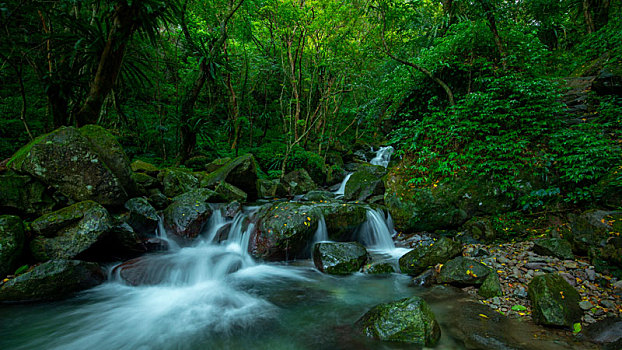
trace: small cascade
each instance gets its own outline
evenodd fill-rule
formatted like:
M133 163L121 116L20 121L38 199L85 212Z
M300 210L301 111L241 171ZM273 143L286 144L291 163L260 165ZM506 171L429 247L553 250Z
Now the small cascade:
M394 250L395 246L392 237L394 231L389 226L382 210L378 209L374 210L369 208L366 213L367 221L364 223L359 232L359 240L369 248L381 250Z
M373 165L378 165L387 168L394 150L395 149L391 146L385 146L387 147L382 147L376 152L376 156L369 162Z
M325 241L329 241L327 228L324 216L322 214L318 222L318 226L314 235L313 239L312 246L316 243Z
M163 219L160 215L158 222L158 225L156 231L156 237L164 241L168 244L169 250L175 251L180 249L180 247L174 239L169 238L166 230L163 223Z
M218 209L215 209L212 215L209 220L204 227L202 235L206 242L213 242L216 238L217 233L225 226L229 223L223 215L222 210Z
M344 196L345 192L345 188L348 181L352 175L354 173L348 173L342 182L340 186L336 192L334 192L336 196L336 198L340 198Z

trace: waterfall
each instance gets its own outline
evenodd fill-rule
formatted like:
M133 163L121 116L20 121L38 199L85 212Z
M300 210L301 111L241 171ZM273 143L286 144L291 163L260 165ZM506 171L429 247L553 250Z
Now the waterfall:
M324 215L321 215L320 219L318 222L318 226L314 235L312 245L316 243L324 241L328 241L328 233Z
M348 173L342 182L340 186L336 192L334 192L336 196L336 198L340 198L344 196L346 184L352 175L354 173Z
M369 162L373 165L378 165L387 168L394 150L395 149L391 146L388 146L384 147L380 147L380 149L376 152L376 156Z
M388 225L383 212L379 209L374 210L369 208L366 213L367 220L366 221L361 228L359 232L359 239L369 248L381 250L392 250L396 248L392 238L393 231Z
M156 237L164 241L168 244L169 250L178 250L181 248L180 247L174 239L169 238L166 230L163 223L163 218L160 216L158 220L158 225L156 229Z

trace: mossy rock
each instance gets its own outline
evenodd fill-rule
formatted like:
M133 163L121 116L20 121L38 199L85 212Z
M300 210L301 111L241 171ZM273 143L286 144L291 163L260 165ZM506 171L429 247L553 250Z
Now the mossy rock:
M214 160L208 164L206 165L204 170L208 173L211 173L221 168L232 161L232 159L227 157L225 158L219 158Z
M471 237L479 241L486 242L490 242L494 241L496 237L496 233L491 221L490 217L474 217L466 222L462 227L467 233Z
M31 228L37 236L30 243L31 254L38 261L45 261L55 259L89 259L107 254L98 250L105 247L104 243L113 225L113 219L104 207L92 201L84 201L43 216L32 222Z
M368 165L360 165L357 171L353 173L346 184L344 194L344 200L353 200L364 201L373 196L379 195L383 195L385 191L384 183L382 178L386 174L386 170L383 166Z
M564 278L557 274L549 274L551 273L534 277L528 286L528 295L532 305L532 317L535 323L551 326L557 326L572 327L574 323L580 322L583 312L579 305L581 298L579 294Z
M344 275L359 271L363 267L370 257L367 251L363 245L357 242L326 242L324 243L316 243L313 250L313 260L316 267L319 271L329 274L338 275Z
M442 264L455 257L461 255L462 251L462 244L445 237L441 237L440 239L436 240L431 244L425 243L421 243L416 247L401 257L400 256L399 263L401 272L412 276L416 276L422 273L429 268L433 267L437 264Z
M257 192L259 198L268 199L275 198L277 195L277 190L280 183L279 180L257 179Z
M184 165L188 168L190 168L196 170L205 170L207 165L211 162L212 158L206 156L198 155L200 156L195 156L190 158L184 162Z
M343 241L352 239L353 236L356 231L367 219L366 213L368 209L368 206L363 204L349 203L330 202L317 204L316 207L321 210L325 220L328 233L329 239L336 241Z
M142 173L146 174L150 176L157 176L160 170L159 168L154 165L141 160L134 160L130 165L132 171L138 173Z
M46 189L45 185L28 175L20 175L12 173L0 175L0 210L8 212L12 212L27 216L37 216L51 211L56 203Z
M143 236L154 235L159 221L159 216L155 208L150 204L146 198L142 197L137 197L129 200L125 203L125 207L129 212L128 224L133 228L133 230Z
M163 211L163 223L166 230L178 237L188 239L195 238L199 234L204 223L209 219L213 212L212 208L209 204L212 200L219 197L216 192L208 189L196 189L173 198L173 202Z
M15 271L16 265L22 255L25 242L25 234L22 220L19 217L11 215L0 215L0 278L12 273Z
M570 219L571 232L569 237L564 237L571 242L573 251L578 254L585 254L589 252L593 249L599 249L605 246L607 241L611 236L611 232L622 232L622 212L618 211L588 210L577 216L571 216Z
M139 186L146 190L153 188L158 187L159 184L157 179L144 173L134 172L131 176L135 183Z
M256 183L258 178L257 173L257 166L253 155L249 153L236 158L208 175L201 183L201 187L213 188L222 182L226 182L235 186L247 193L249 200L254 200L258 198L257 187Z
M335 196L333 192L320 190L312 190L307 193L303 196L303 200L308 201L317 202L321 202L328 201L334 199Z
M377 275L384 275L394 273L396 272L394 266L390 263L382 262L378 262L380 263L374 263L369 266L369 267L365 269L366 274Z
M443 266L440 273L437 278L437 283L447 283L459 286L466 286L473 285L477 286L481 285L492 271L492 270L481 263L475 260L461 256L449 261Z
M103 282L105 277L104 273L96 263L92 263L74 260L52 260L37 266L29 271L12 279L0 286L0 301L5 302L26 302L63 299L70 296L76 292L93 287Z
M478 290L478 294L484 298L503 297L503 292L501 284L499 280L499 275L494 271L488 275Z
M306 170L302 169L297 169L285 175L282 180L281 183L285 188L287 190L288 194L292 196L304 194L317 188L317 186Z
M158 175L158 179L162 184L163 194L169 197L174 197L193 190L199 188L199 180L188 169L174 168L168 168L161 171Z
M215 187L214 191L219 194L224 202L233 202L231 201L245 202L248 196L244 191L235 186L225 182L221 182Z
M429 306L422 298L415 296L388 303L380 304L372 308L355 323L355 328L362 332L365 336L380 340L413 344L423 347L434 347L439 341L441 334L440 327L436 320L434 315Z
M281 261L310 255L308 249L317 228L322 212L316 207L299 203L285 202L275 202L264 206L255 214L256 222L256 228L250 239L249 250L253 256L264 260Z
M534 241L533 251L540 255L556 257L556 258L570 260L574 259L574 254L572 253L572 249L571 244L567 240L559 238L549 238L547 239L541 239Z

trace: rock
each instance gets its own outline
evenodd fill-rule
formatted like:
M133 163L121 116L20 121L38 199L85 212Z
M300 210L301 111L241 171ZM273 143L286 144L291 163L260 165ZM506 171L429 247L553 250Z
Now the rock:
M221 182L215 187L214 191L219 194L222 199L226 202L230 202L234 201L245 202L247 198L247 194L243 191L237 187L232 185L225 182Z
M188 239L195 238L200 232L203 225L211 216L213 211L209 204L210 200L218 196L214 191L207 189L196 189L173 198L173 202L163 211L163 223L166 230L178 237Z
M239 188L248 194L248 200L254 200L258 197L257 184L257 166L254 158L252 154L246 154L236 158L212 173L208 174L206 178L202 181L201 186L202 187L214 188L219 183L224 181Z
M148 247L144 244L142 240L129 224L122 222L114 226L110 231L109 245L114 255L115 260L124 260L127 258L131 258L145 253L149 251Z
M399 258L399 263L401 272L413 276L419 275L427 269L436 265L437 264L442 264L455 257L461 254L462 250L462 246L460 243L444 237L442 237L431 244L419 242L419 246Z
M498 274L495 272L491 272L486 278L480 287L478 291L479 295L485 298L502 297L503 295L502 287L499 278Z
M284 202L275 202L264 206L255 214L256 225L249 243L249 250L253 256L261 259L275 261L287 260L309 255L310 249L309 244L316 231L321 215L320 210L316 207L298 203Z
M258 197L266 199L275 198L277 195L277 190L280 183L278 180L257 179L257 187Z
M159 221L159 215L153 206L143 197L137 197L129 200L125 203L125 207L129 212L128 224L132 227L134 231L143 236L154 235Z
M354 172L346 184L344 195L344 200L353 200L364 201L373 196L384 194L385 188L382 178L386 173L386 169L382 166L368 165L361 165L358 170Z
M368 207L362 204L346 203L340 203L335 202L331 203L322 203L314 205L323 213L328 233L329 239L336 241L344 241L351 240L354 234L360 226L362 224L368 219L366 214Z
M416 286L421 286L430 287L436 283L437 272L433 269L429 269L427 270L421 274L413 278L413 284Z
M579 305L580 297L579 293L560 276L556 274L548 274L534 277L528 286L528 295L532 305L532 319L538 324L571 327L575 323L580 321L583 313Z
M604 350L613 350L622 349L622 319L610 317L594 323L585 328L583 332L583 336L590 341L602 345Z
M496 237L496 233L492 225L491 221L489 217L474 217L465 223L462 227L470 236L479 241L486 242L492 242Z
M42 216L32 222L31 227L33 231L37 236L31 241L30 245L32 256L38 261L44 261L54 259L90 259L101 254L97 250L104 243L113 224L112 218L106 209L94 201L85 201Z
M161 171L158 175L158 179L162 182L163 188L163 194L169 197L174 197L193 190L199 188L199 180L191 173L185 169L172 168L168 168Z
M134 190L130 174L129 163L118 144L110 134L100 127L89 127L78 130L72 127L62 127L48 134L41 135L19 150L11 159L7 165L16 172L29 174L42 182L55 188L67 197L77 201L93 200L104 205L121 205L127 200L128 194ZM83 132L89 137L84 137Z
M155 209L160 210L164 209L170 205L171 201L170 199L163 194L157 189L152 189L149 193L148 201Z
M310 191L304 195L303 200L308 201L313 201L317 202L324 201L328 201L334 199L335 196L333 192L318 190L313 190L311 191Z
M211 163L211 158L202 155L198 155L190 158L184 162L185 167L197 170L205 170L206 166Z
M152 164L139 160L134 160L130 165L130 167L133 172L146 174L150 176L157 176L160 170L155 166Z
M567 240L559 238L550 238L546 239L539 239L534 242L533 250L536 254L556 257L560 259L570 260L574 258L574 256L572 252L571 245Z
M18 261L22 254L25 241L24 227L22 221L19 217L11 215L0 215L0 279L5 276L14 272Z
M96 263L92 263L74 260L52 260L35 267L30 271L16 277L3 284L0 288L0 301L22 302L29 301L55 300L64 298L76 292L87 289L99 284L104 281L105 277L103 272Z
M599 248L605 245L606 241L609 237L608 232L614 229L609 223L610 220L622 219L622 212L597 210L588 210L577 216L570 216L571 234L568 238L572 244L573 251L579 254L586 254L594 247Z
M588 300L584 300L580 302L579 303L579 307L583 310L585 311L591 309L593 307L592 303Z
M55 203L52 197L48 194L44 185L40 182L27 175L19 175L12 173L0 175L0 211L5 212L13 212L25 215L34 215L38 216L51 211Z
M205 171L209 173L211 173L221 168L227 164L232 161L232 159L227 157L223 158L219 158L214 160L205 166Z
M419 346L434 347L437 343L441 335L441 331L433 313L427 303L419 297L415 296L384 304L380 304L372 308L355 323L355 327L368 337L374 338L379 340L415 344Z
M622 76L605 69L603 69L594 80L591 87L593 91L600 95L617 95L618 97L622 97Z
M141 173L133 172L131 176L133 180L136 184L137 185L143 189L146 190L157 187L159 185L157 179L144 173Z
M238 202L229 202L223 209L222 207L223 216L229 219L234 219L237 214L243 210L243 209L242 205Z
M359 271L370 258L368 253L364 246L357 242L327 242L325 243L316 243L313 252L313 260L316 268L322 272L335 275L344 275Z
M299 169L293 171L289 173L284 176L281 182L288 194L292 196L297 195L301 195L316 189L317 185L313 181L307 171L303 169Z
M447 262L442 268L437 280L438 283L448 283L460 286L471 285L480 285L484 282L486 278L491 272L489 268L482 264L472 259L460 256Z
M375 263L368 267L365 271L366 273L371 274L387 274L396 273L395 269L392 264L384 262L380 262L382 263Z

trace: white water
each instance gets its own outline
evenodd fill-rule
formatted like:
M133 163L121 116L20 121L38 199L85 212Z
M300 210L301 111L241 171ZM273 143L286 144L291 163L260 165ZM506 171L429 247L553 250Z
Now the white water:
M319 242L327 241L329 240L328 236L328 232L324 216L322 214L318 222L318 226L314 235L312 245Z
M387 147L382 147L376 152L376 156L369 162L373 165L378 165L387 168L394 150L395 149L391 146L385 146Z
M342 198L345 192L346 185L353 173L348 173L342 182L340 186L336 192L334 192L336 196L336 198Z
M386 219L383 212L380 208L375 210L368 209L366 213L367 219L365 223L359 228L358 235L358 239L368 248L393 257L399 257L406 253L410 249L404 248L396 248L395 244L392 237L395 232L390 214Z

